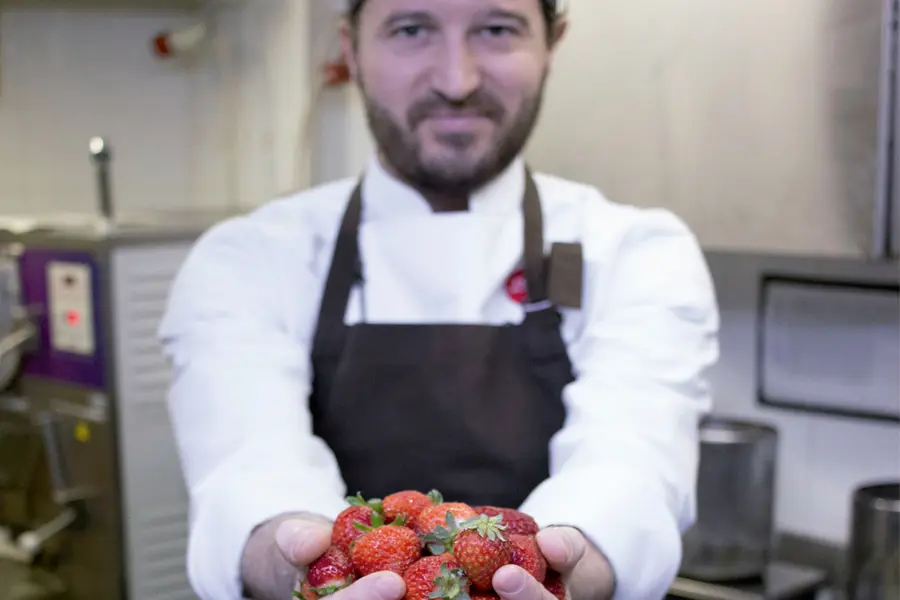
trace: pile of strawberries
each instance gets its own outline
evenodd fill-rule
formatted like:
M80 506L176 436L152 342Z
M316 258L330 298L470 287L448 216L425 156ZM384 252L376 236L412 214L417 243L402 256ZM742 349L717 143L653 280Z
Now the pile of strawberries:
M445 502L439 492L402 491L388 496L381 500L366 500L359 495L347 499L351 505L341 513L334 523L330 548L310 566L300 589L295 595L302 600L316 600L341 590L359 578L379 571L393 571L404 578L407 590L405 600L487 600L500 598L491 588L494 572L508 564L518 565L532 575L559 600L565 600L565 591L560 575L549 569L535 539L538 527L533 518L514 509L491 507L474 507L458 502Z

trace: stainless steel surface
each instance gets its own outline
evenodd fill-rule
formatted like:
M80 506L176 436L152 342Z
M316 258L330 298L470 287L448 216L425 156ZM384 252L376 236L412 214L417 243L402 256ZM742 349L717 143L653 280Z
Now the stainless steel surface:
M894 145L898 99L897 77L898 57L897 34L898 0L883 0L883 10L881 44L881 61L883 68L878 108L878 138L876 168L877 185L872 216L872 243L870 249L870 257L874 259L890 259L891 202L895 194L896 176L894 171L897 159Z
M673 582L668 597L694 600L814 600L816 594L827 587L827 576L824 570L783 562L773 562L767 566L759 579L732 583L711 583L679 577Z
M0 246L0 393L9 388L17 374L20 364L22 343L19 342L28 331L23 328L19 315L21 308L21 303L18 274L18 258L15 245Z
M893 77L893 86L895 102L892 106L892 129L894 148L892 160L891 183L891 193L887 203L887 207L889 220L887 224L888 252L894 260L900 258L900 149L897 145L900 141L900 41L897 34L900 23L900 2L892 0L894 11L892 23L895 32L893 54L895 58Z
M869 483L858 488L853 494L847 588L848 600L897 600L900 596L900 481Z
M771 556L774 538L773 508L775 489L777 433L771 426L761 423L714 417L704 420L700 430L701 446L697 490L697 519L695 525L685 534L683 559L680 572L685 577L707 581L724 581L756 577L762 574Z
M115 216L111 191L111 186L109 168L109 164L111 160L111 150L107 142L103 138L95 137L90 140L89 147L92 160L95 166L98 186L98 206L100 216L106 219L111 219Z
M615 202L670 208L687 221L707 249L752 251L760 253L866 257L883 242L872 221L882 216L890 161L887 144L890 125L890 28L884 12L895 7L895 0L765 0L741 2L714 0L631 0L624 2L572 1L571 25L556 55L542 118L527 153L536 168L596 185ZM602 49L586 58L586 50L592 46Z

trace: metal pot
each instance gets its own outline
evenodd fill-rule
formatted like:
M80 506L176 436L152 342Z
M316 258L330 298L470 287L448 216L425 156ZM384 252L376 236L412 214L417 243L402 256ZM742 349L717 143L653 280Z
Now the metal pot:
M848 556L848 569L847 590L848 600L894 600L900 597L900 482L879 482L865 485L856 489L853 495L850 540Z
M685 535L683 541L684 552L680 573L683 577L714 582L731 581L761 577L770 559L774 535L774 507L777 443L777 431L770 425L748 421L711 417L702 422L700 428L700 459L697 486L697 518L695 524Z

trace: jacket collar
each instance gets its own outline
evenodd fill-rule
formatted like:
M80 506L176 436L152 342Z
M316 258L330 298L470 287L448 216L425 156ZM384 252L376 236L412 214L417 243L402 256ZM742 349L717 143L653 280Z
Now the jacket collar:
M364 210L363 217L365 221L422 216L433 214L427 202L421 194L389 173L376 155L370 160L363 178L362 186ZM503 172L485 186L473 194L470 203L470 212L480 214L506 214L520 209L524 188L525 162L520 156Z

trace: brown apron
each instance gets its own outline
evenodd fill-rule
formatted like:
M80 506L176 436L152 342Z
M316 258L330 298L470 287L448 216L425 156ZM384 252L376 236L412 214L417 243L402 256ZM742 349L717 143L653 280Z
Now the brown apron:
M520 325L435 324L343 324L349 295L354 284L365 285L357 238L362 206L361 188L357 185L344 215L323 296L312 352L314 374L311 401L314 430L334 451L350 495L360 491L366 497L381 497L399 490L440 490L447 499L477 505L519 506L529 493L549 475L549 440L563 425L565 412L561 397L562 388L573 380L572 368L560 330L561 316L548 299L540 199L533 178L527 173L524 200L524 266L528 288L527 313Z

